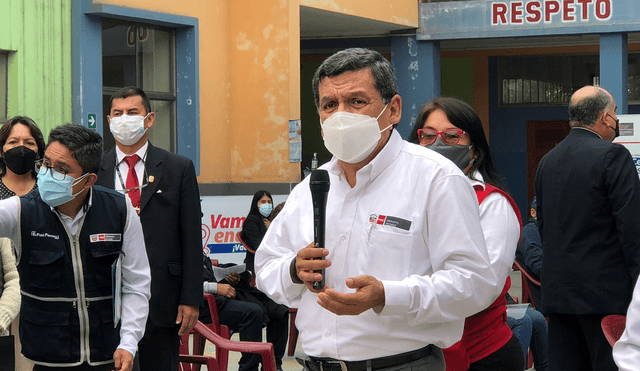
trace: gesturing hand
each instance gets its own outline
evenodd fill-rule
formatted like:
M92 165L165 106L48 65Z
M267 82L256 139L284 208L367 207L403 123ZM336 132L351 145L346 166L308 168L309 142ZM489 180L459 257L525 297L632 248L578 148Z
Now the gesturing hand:
M371 308L378 307L383 307L385 304L385 295L383 283L372 276L364 275L353 278L347 278L346 283L348 288L356 289L356 293L341 293L331 289L326 289L318 294L318 304L324 308L338 315L357 315Z

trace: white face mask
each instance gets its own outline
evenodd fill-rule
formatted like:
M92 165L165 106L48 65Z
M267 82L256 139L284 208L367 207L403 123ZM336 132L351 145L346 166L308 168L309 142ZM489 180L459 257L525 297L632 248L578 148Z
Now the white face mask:
M132 145L138 142L142 138L146 131L144 127L144 121L149 115L143 116L131 116L124 114L122 116L116 117L112 117L110 120L110 130L116 141L124 145Z
M381 133L388 129L391 125L382 130L379 130L379 125L377 120L387 108L386 104L381 113L375 118L370 116L342 111L333 114L323 122L321 122L325 147L336 157L346 163L357 163L362 161L372 153L381 137Z

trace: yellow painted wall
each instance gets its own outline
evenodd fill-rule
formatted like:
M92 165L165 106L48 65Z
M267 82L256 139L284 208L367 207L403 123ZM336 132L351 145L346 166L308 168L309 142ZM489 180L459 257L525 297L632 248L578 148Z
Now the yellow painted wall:
M345 14L382 21L406 25L409 28L419 27L419 17L418 0L412 0L375 1L351 0L300 0L300 5Z
M243 0L190 0L186 1L162 0L93 0L101 3L194 17L199 19L200 132L200 183L239 182L296 182L300 180L300 163L289 163L288 120L300 119L299 98L299 0L277 0L265 1Z

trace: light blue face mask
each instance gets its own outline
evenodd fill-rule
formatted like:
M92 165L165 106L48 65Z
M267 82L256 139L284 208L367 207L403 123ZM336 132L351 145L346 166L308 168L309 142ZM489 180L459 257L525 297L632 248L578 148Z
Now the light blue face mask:
M37 184L40 195L43 201L51 207L56 207L66 203L74 199L82 190L76 194L72 194L72 187L88 175L90 173L85 173L85 174L76 179L67 175L63 180L58 180L52 177L52 168L49 172L49 168L42 166L37 176Z
M273 208L272 204L266 203L268 204L263 204L259 206L259 211L262 216L266 218L267 217L270 215L273 209Z

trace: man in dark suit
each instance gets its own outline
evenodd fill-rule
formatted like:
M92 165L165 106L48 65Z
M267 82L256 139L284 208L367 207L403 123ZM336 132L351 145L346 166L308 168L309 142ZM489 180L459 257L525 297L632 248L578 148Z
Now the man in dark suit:
M543 247L543 259L541 275L543 311L549 315L549 371L594 370L617 370L612 357L612 350L601 331L600 322L606 314L625 314L640 270L640 181L630 153L625 147L610 142L618 135L619 123L615 113L616 107L612 97L605 89L587 85L575 92L570 100L569 109L571 129L570 134L541 160L536 176L537 216Z
M128 193L140 216L151 270L151 296L149 314L144 336L139 344L138 363L142 371L178 370L179 337L194 327L198 317L198 308L203 299L202 282L201 217L199 193L194 166L191 160L155 147L148 141L147 130L153 126L156 114L150 110L150 102L144 91L136 87L126 87L114 93L111 98L108 118L111 131L116 141L116 146L105 153L98 176L98 184Z

